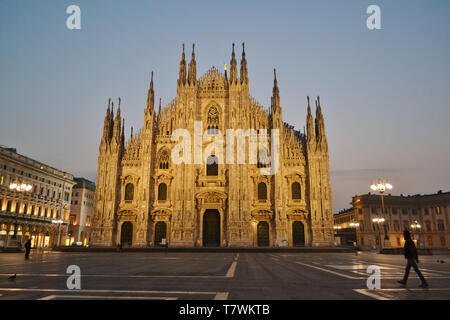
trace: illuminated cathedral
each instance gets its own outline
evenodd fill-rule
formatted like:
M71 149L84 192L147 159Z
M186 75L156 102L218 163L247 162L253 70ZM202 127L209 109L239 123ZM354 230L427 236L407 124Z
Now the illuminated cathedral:
M185 59L184 44L180 63L176 98L164 107L160 103L156 112L153 72L143 116L143 128L129 138L125 138L120 99L115 114L113 102L109 101L99 148L95 213L92 240L93 246L117 246L146 247L166 244L170 247L230 247L327 246L333 243L333 222L328 147L323 116L319 97L315 102L315 120L312 113L309 98L306 105L306 130L299 132L283 121L283 110L275 71L272 96L269 108L265 108L250 95L247 62L243 45L239 73L233 44L230 65L222 71L213 67L198 79L194 46L189 64ZM271 165L261 160L258 151L254 162L250 161L250 148L245 148L245 163L217 161L218 151L225 155L226 149L212 151L198 163L180 163L174 160L172 149L179 143L172 138L177 129L185 129L194 136L196 123L201 123L206 135L226 141L229 129L255 132L266 139L270 147L273 138L270 132L278 131L279 149L265 150L274 159L274 152L278 152L278 166L273 174L264 174L261 169ZM204 153L212 139L201 139L199 144L191 143L188 147L192 149L199 148Z

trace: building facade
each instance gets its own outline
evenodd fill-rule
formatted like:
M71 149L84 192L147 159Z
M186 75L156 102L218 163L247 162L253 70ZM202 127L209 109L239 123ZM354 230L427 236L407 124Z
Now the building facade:
M91 234L91 227L94 216L95 190L95 184L87 179L76 177L74 180L76 184L73 188L71 206L69 220L69 231L68 236L70 246L74 243L80 243L84 246L88 245Z
M382 247L389 247L398 248L404 245L403 233L405 229L411 231L418 247L429 249L445 249L450 247L450 192L439 192L435 194L407 196L398 196L384 195L384 211L382 207L380 195L367 194L353 197L352 202L352 208L334 216L335 226L341 228L335 229L336 234L345 234L345 230L355 230L358 247L365 249L372 249ZM374 219L384 219L384 222L374 222ZM360 224L356 227L349 224Z
M69 214L72 188L74 184L72 174L61 171L17 153L15 149L0 147L0 247L16 246L22 244L31 239L33 248L50 248L58 245L58 238L60 239L59 245L63 245L67 232L67 223L69 219Z
M141 247L157 245L165 239L170 246L179 247L210 246L233 247L280 246L326 246L333 243L333 222L328 149L324 121L319 97L316 101L316 116L314 120L308 98L306 122L307 128L302 134L283 122L282 106L275 71L271 105L268 110L251 97L245 52L243 45L239 78L233 43L229 71L225 64L224 73L213 67L198 79L194 49L188 67L183 47L177 84L177 97L162 109L161 99L157 113L154 109L155 101L154 84L152 75L143 117L143 128L126 142L121 111L120 98L115 118L113 103L109 102L99 148L95 215L91 244L99 246L114 246L120 243L125 246ZM180 138L180 134L185 132L189 134Z

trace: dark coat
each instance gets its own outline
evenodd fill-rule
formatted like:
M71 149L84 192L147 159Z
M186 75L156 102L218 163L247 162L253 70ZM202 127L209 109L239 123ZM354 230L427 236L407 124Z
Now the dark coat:
M30 250L31 248L31 241L27 241L24 246L25 246L26 251L27 250Z
M417 260L418 258L417 250L413 241L411 238L407 238L409 239L406 239L404 247L404 255L406 259L412 259Z

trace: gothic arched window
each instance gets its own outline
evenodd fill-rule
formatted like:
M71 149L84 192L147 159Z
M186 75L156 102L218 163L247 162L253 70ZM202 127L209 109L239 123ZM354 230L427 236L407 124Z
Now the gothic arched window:
M160 156L159 161L159 169L169 169L169 156L167 152L168 151L163 151Z
M134 198L134 185L132 183L128 183L125 188L125 200L128 201L132 201Z
M219 127L219 113L216 107L214 106L213 106L208 110L207 119L207 127L208 131L206 131L210 134L214 134L218 133Z
M294 182L291 187L292 194L292 198L293 200L297 200L301 199L301 188L300 183L296 182Z
M263 182L262 182L258 184L258 200L267 200L267 185Z
M206 175L209 176L218 176L218 158L215 156L210 156L207 158L206 171Z
M167 185L164 183L162 183L158 185L158 200L163 200L161 201L167 200Z

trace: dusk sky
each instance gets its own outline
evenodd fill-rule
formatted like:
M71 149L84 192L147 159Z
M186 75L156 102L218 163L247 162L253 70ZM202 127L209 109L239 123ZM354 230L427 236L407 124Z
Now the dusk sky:
M266 107L270 106L273 81L273 68L276 68L284 120L302 131L306 123L306 97L320 95L329 145L334 211L349 207L352 195L368 193L370 184L378 178L389 179L394 187L392 194L434 193L439 190L450 191L450 1L378 1L349 0L345 1L212 1L102 1L30 1L0 0L0 145L17 148L20 153L60 169L92 180L96 179L97 155L108 98L122 98L122 114L125 118L127 137L132 125L136 132L142 125L150 74L154 70L156 100L166 104L175 97L182 43L186 44L186 57L190 59L192 43L196 45L197 74L198 78L213 66L221 69L231 59L231 43L236 42L238 64L241 56L241 43L245 41L251 95ZM69 30L66 26L66 9L71 3L81 7L81 30ZM368 30L366 8L373 3L381 8L381 30Z

